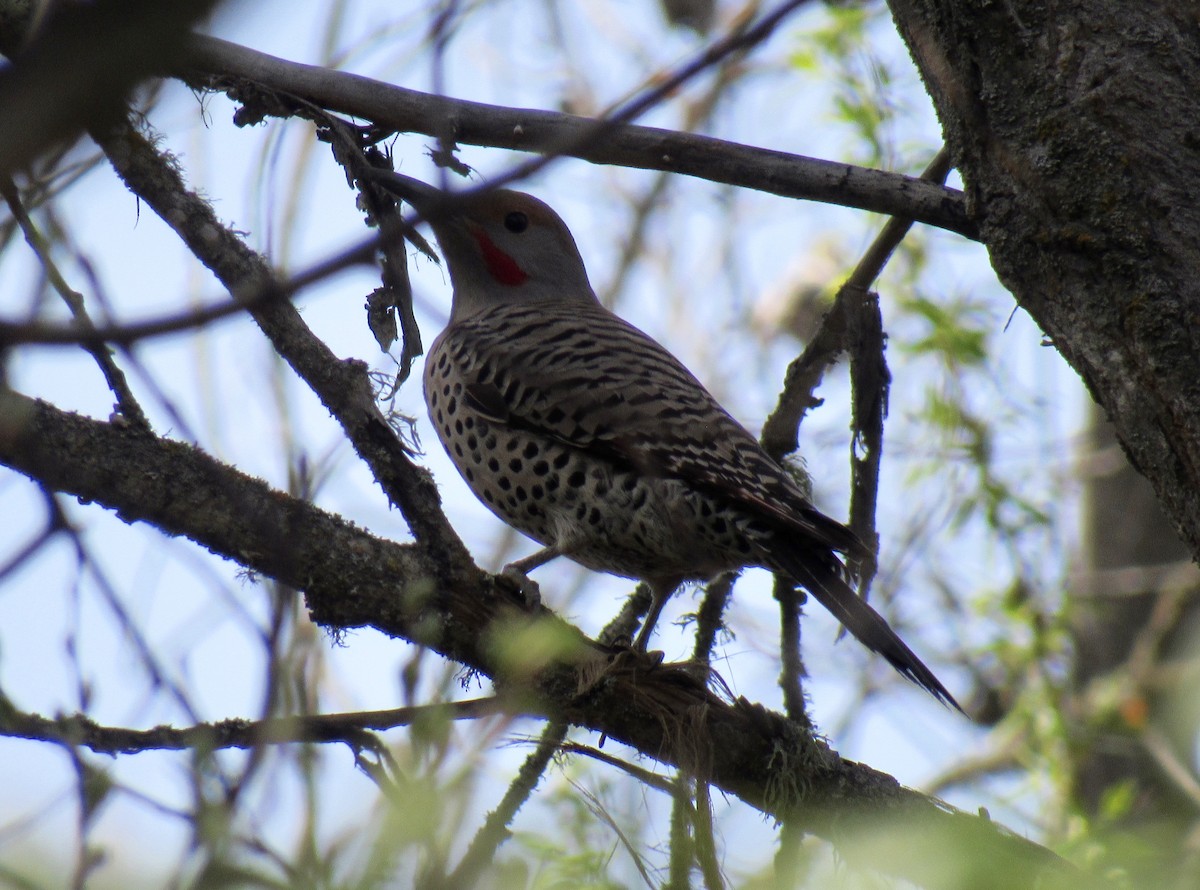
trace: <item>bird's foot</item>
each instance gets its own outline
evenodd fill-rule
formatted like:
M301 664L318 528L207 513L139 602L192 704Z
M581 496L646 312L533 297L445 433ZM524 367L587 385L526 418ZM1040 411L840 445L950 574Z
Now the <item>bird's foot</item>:
M541 605L540 589L537 583L531 579L515 563L504 566L497 577L501 582L508 586L521 596L527 609L532 611Z
M635 639L630 647L641 653L646 653L648 650L648 646L653 630L653 625L644 622Z
M614 654L614 657L631 658L638 660L648 660L654 667L663 663L665 659L665 652L660 650L647 651L643 648L635 645L634 640L626 633L614 639L609 645Z
M664 663L665 659L665 652L661 650L654 650L648 651L642 650L638 650L640 656L648 660L656 667Z

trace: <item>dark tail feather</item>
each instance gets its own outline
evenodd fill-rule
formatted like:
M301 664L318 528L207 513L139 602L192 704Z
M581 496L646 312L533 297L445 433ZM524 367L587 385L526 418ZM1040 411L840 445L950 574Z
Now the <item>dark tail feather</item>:
M853 636L869 649L885 658L898 672L925 689L940 701L962 712L961 707L933 673L901 639L883 618L849 586L839 573L840 565L815 566L811 565L812 556L792 554L780 562L780 567L831 612Z

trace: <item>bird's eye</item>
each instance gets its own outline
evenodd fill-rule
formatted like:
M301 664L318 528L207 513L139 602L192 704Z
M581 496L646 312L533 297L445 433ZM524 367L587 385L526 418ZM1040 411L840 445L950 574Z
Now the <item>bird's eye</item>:
M519 211L514 211L507 214L502 222L508 231L519 234L527 229L529 222L527 215Z

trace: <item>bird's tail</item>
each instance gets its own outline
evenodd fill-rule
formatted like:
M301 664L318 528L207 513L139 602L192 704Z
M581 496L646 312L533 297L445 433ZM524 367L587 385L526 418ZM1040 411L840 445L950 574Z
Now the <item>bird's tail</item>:
M903 641L892 628L845 580L840 563L831 555L823 565L809 553L793 553L775 552L774 556L779 568L791 577L820 602L863 645L882 656L900 673L925 689L940 701L963 712L954 698L933 673Z

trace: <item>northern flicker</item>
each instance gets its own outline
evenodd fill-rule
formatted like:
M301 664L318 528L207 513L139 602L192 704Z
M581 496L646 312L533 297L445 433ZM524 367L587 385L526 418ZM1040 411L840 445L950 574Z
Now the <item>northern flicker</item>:
M848 528L818 511L786 472L678 360L654 340L603 307L595 295L571 232L550 207L532 196L504 189L457 197L404 175L375 171L371 180L413 206L430 224L447 263L453 290L450 323L429 349L424 372L425 397L431 420L447 453L474 493L502 520L542 544L544 548L508 567L522 575L560 555L591 569L648 582L654 600L637 639L643 650L666 598L684 581L708 579L723 571L758 565L784 574L827 608L857 639L940 700L958 707L950 693L882 618L850 586L839 554L861 555L864 546Z

